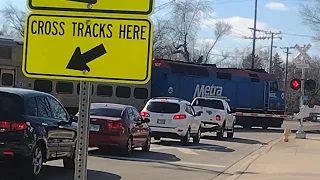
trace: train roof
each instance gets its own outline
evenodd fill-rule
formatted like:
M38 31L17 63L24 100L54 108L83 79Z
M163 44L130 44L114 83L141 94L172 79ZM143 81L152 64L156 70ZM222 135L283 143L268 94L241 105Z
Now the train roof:
M0 35L0 45L5 46L22 46L23 44L23 39L10 37L6 36L4 36Z
M164 59L156 59L154 60L153 61L153 66L160 67L167 67L171 68L176 65L177 65L181 68L186 67L194 67L199 70L203 71L207 71L217 73L229 73L234 76L242 76L250 78L255 78L271 80L276 80L276 75L267 73L264 69L249 69L229 68L217 68L215 64L199 64L181 61L177 61Z

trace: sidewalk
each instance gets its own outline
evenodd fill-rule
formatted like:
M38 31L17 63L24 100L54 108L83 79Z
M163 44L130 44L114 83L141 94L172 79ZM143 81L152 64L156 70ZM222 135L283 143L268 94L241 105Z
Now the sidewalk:
M247 169L237 180L293 180L320 180L320 135L312 134L307 134L307 139L295 139L295 134L290 134L289 142L280 141L275 145L265 154L261 156L252 163L251 163Z

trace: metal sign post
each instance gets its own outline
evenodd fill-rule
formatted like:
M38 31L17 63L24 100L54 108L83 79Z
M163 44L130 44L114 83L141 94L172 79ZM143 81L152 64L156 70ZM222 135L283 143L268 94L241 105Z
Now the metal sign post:
M86 180L87 178L87 158L88 154L89 132L89 127L90 121L89 116L91 97L91 82L87 81L81 81L80 84L79 105L79 109L78 130L77 142L76 153L76 165L75 169L74 180Z
M302 60L302 63L297 65L296 67L302 69L301 86L301 90L300 105L300 111L303 107L304 103L304 98L305 90L304 92L305 75L305 69L308 68L309 68L309 64L306 64L306 60L311 60L311 58L306 52L310 49L312 45L310 44L307 45L302 48L298 45L296 43L295 48L298 52L299 50L299 54L295 57L295 60ZM303 119L300 119L300 122L298 130L296 133L296 138L303 139L307 138L306 137L306 134L303 129Z

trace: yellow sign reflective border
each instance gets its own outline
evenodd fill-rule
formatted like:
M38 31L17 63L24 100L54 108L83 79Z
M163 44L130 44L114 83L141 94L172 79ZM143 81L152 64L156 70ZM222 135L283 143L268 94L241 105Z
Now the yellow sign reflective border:
M90 81L144 84L148 82L151 76L152 46L151 42L152 38L153 26L151 20L142 18L115 18L60 15L34 14L32 13L28 15L25 27L24 50L22 68L24 75L31 78L41 78ZM86 70L87 74L82 73Z
M148 15L152 14L154 7L154 0L28 0L28 5L29 9L34 10L57 11L81 12L109 13L126 14L133 14Z

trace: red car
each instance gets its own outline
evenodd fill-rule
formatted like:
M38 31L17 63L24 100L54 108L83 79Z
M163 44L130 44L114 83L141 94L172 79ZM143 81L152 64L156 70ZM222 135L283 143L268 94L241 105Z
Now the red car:
M149 151L151 142L151 130L147 123L151 120L141 117L139 111L135 107L127 105L106 103L92 103L90 110L90 122L89 145L91 147L95 147L102 148L110 146L121 148L125 155L130 155L133 148L142 147L142 151Z

